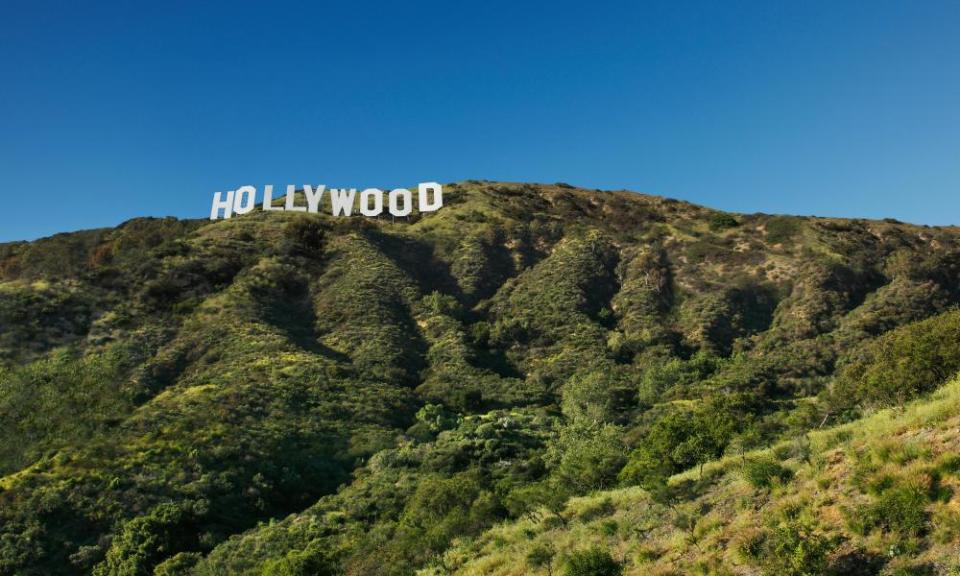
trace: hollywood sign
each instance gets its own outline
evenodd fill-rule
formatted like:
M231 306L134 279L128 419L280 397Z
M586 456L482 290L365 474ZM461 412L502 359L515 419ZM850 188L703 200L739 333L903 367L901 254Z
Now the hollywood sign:
M296 185L287 185L284 204L278 207L273 204L273 185L266 185L263 189L260 203L263 211L279 211L317 213L321 210L323 195L327 194L329 211L334 216L351 216L355 205L363 216L375 217L384 212L384 195L389 215L401 217L411 215L415 198L411 190L403 188L393 189L388 193L376 188L369 188L361 191L357 202L357 189L326 189L325 185L316 186L306 185L302 187L306 205L296 205ZM258 202L258 192L256 187L247 185L224 193L218 192L214 194L209 220L246 214L254 210ZM442 186L436 182L419 183L417 194L417 210L421 213L438 211L443 206Z

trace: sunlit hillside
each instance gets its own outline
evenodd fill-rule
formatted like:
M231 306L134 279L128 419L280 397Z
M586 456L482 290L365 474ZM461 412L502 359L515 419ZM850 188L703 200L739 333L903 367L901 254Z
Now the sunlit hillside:
M368 218L258 211L226 220L135 219L119 226L0 246L0 575L264 575L551 574L575 576L622 574L956 574L960 517L957 496L957 383L944 386L960 368L960 230L881 221L729 213L628 191L585 190L569 186L468 181L444 186L444 208L406 218Z

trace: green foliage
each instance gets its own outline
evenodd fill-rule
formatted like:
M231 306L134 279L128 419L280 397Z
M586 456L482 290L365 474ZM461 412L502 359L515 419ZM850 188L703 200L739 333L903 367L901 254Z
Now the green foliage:
M606 371L596 370L585 373L579 372L573 375L563 386L560 405L565 415L571 420L602 423L615 421L632 400L633 395L626 375L623 370L611 365Z
M613 424L602 425L595 423L576 423L562 429L557 439L551 445L546 455L546 461L552 468L555 479L571 493L580 493L607 488L615 484L617 476L626 459L626 451L622 441L622 430Z
M388 541L380 541L377 535L364 545L377 548L376 556L369 556L374 550L364 550L364 554L357 559L357 568L366 574L406 574L446 548L454 536L467 536L475 534L495 521L502 518L503 510L494 494L484 488L485 481L476 470L469 470L448 478L432 475L421 478L414 491L404 505L391 530Z
M417 421L427 428L430 432L435 433L455 427L459 423L456 415L452 414L439 405L431 404L427 404L420 409L416 414Z
M410 309L418 299L414 281L394 260L385 256L378 248L373 239L366 235L352 234L337 239L335 246L337 253L320 281L324 288L324 297L319 299L316 310L318 331L322 342L334 351L349 355L356 369L370 378L386 381L411 382L421 366L425 345L410 315Z
M598 232L592 232L581 238L570 238L563 241L548 258L520 276L511 289L500 293L492 311L498 318L491 335L494 342L507 343L512 342L546 344L562 341L578 324L591 323L615 292L613 273L617 256L608 239Z
M766 221L765 225L766 229L766 239L771 244L779 244L787 242L793 239L795 235L799 233L801 229L801 223L799 219L790 217L773 217Z
M608 551L598 548L591 548L586 550L574 552L567 561L563 574L567 576L620 576L622 572L622 566L612 558Z
M698 352L689 359L671 358L664 362L657 362L644 372L639 385L639 399L641 404L648 405L653 403L662 398L686 396L696 385L714 375L724 362L710 353Z
M127 522L112 543L103 562L96 566L93 572L94 576L151 576L155 566L164 558L198 545L193 527L197 517L207 513L207 502L187 502L182 504L167 503L158 505L146 514Z
M757 458L748 460L744 463L743 470L745 479L755 488L769 488L774 481L782 482L790 479L792 472L774 460L769 458Z
M807 521L795 519L786 519L773 527L765 541L762 556L762 564L765 574L772 576L818 576L825 573L828 563L828 555L834 547L830 539L821 534Z
M319 551L311 550L289 552L283 557L271 560L265 564L261 573L264 576L332 576L336 573L326 555Z
M64 345L86 333L91 328L95 299L73 282L59 282L51 284L38 282L31 284L0 284L0 339L0 364L13 361L26 362L58 345Z
M326 232L320 220L316 217L302 216L292 220L285 225L283 238L280 248L281 252L291 255L316 258L323 255Z
M466 298L472 302L491 296L514 271L514 263L508 251L504 245L507 241L502 230L494 228L484 232L469 235L463 238L454 255L451 271Z
M76 351L65 349L57 351L47 358L0 372L0 428L4 441L0 446L0 471L18 470L38 458L44 451L59 447L69 441L88 440L125 418L134 408L131 390L124 380L133 366L142 359L143 352L132 347L117 346L106 352L79 357Z
M923 535L927 528L927 507L929 503L928 491L923 487L911 482L904 482L894 485L885 487L871 503L851 513L850 518L851 529L864 535L873 529L879 529L906 537Z
M618 275L620 279L620 289L611 302L616 311L618 322L624 336L621 355L625 352L632 354L640 352L643 347L653 344L666 345L672 344L672 335L665 324L666 316L674 300L673 274L666 251L658 244L640 247L638 254L626 253L627 258L621 261L618 267Z
M725 290L710 293L690 299L681 307L681 323L689 343L709 353L727 356L731 353L736 339L764 331L770 326L777 303L775 291L771 287L744 282L742 284Z
M865 337L876 336L902 325L917 321L945 311L949 307L950 297L948 290L936 282L929 280L916 281L899 275L889 283L868 296L864 303L844 319L842 326L843 332L860 333Z
M177 576L188 573L202 559L202 554L198 552L180 552L157 565L153 572L153 576Z
M643 443L631 453L628 461L618 476L624 484L636 484L651 488L658 486L670 475L695 466L700 466L722 454L734 436L749 426L749 405L740 398L724 396L710 399L693 410L673 410L658 418L646 433Z
M712 231L720 232L740 225L739 220L731 214L722 212L714 212L709 219L709 226Z
M556 553L552 549L544 545L538 545L530 550L526 557L526 563L531 567L536 569L550 566Z
M915 396L934 390L960 369L960 348L955 343L960 340L960 311L952 311L924 320L906 325L891 331L868 343L850 357L837 376L831 397L834 404L842 407L857 403L873 406L901 405Z

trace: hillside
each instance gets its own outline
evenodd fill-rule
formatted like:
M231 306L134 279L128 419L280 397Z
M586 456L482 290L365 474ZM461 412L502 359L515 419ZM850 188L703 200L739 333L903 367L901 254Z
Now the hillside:
M883 221L731 214L659 197L570 187L469 181L446 186L442 210L401 220L256 212L228 220L135 219L113 229L89 230L0 248L0 575L316 574L661 574L952 574L958 538L956 383L942 387L960 367L960 230Z
M886 409L861 420L776 444L772 448L732 455L706 465L702 471L691 471L671 477L667 491L659 493L632 487L598 492L569 500L561 510L544 510L486 531L476 539L458 543L442 557L445 569L433 568L422 574L491 575L546 574L565 565L565 560L601 550L622 567L624 574L877 574L960 574L960 417L960 380L955 380L928 399L913 402L901 410Z

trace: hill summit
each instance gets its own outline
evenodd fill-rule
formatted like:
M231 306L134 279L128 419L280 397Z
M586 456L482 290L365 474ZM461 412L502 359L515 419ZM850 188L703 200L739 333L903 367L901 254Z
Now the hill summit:
M0 575L120 575L694 574L956 574L960 523L956 422L960 415L953 378L960 365L960 229L880 221L728 213L660 197L550 185L465 181L444 186L444 207L436 212L371 218L256 210L225 221L137 218L115 227L0 245Z

